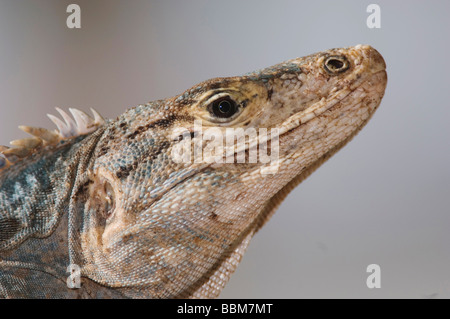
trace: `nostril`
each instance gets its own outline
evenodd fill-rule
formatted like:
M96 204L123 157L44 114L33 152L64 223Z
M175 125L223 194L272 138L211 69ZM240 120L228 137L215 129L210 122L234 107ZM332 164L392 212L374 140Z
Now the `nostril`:
M332 68L339 69L343 67L344 63L342 61L335 59L333 59L328 61L328 66L331 66Z
M336 74L341 73L345 71L349 68L349 64L347 59L343 56L330 56L325 60L324 67L327 72L331 74Z

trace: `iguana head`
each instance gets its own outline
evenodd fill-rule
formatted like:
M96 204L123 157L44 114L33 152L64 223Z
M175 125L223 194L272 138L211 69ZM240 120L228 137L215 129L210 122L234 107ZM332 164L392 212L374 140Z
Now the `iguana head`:
M105 285L121 287L133 296L138 288L155 297L191 296L195 294L217 295L237 263L236 251L242 248L242 241L263 223L286 191L286 185L290 185L337 148L341 146L363 126L380 103L387 81L384 61L380 54L368 45L343 49L335 49L285 62L244 76L214 79L198 84L176 97L131 109L109 125L99 142L93 155L95 159L90 169L90 182L86 189L84 212L86 219L81 231L81 243L85 260L84 273ZM225 140L237 130L244 130L244 137L230 144ZM254 149L271 159L263 163L258 155L250 161ZM261 139L261 129L266 129L267 135Z

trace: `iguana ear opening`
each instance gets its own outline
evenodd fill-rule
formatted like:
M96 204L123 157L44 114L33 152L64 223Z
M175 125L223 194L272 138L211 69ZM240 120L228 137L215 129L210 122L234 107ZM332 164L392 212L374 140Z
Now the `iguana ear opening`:
M110 281L112 276L108 273L114 272L115 264L110 262L111 255L115 252L110 251L108 242L111 237L114 237L116 225L116 219L121 218L117 213L120 208L121 192L118 186L117 178L110 174L105 173L101 168L95 172L89 171L83 185L80 185L79 189L72 198L74 202L70 205L76 209L71 212L76 220L74 223L80 231L73 233L71 240L80 248L73 252L73 260L82 267L82 274L97 282Z
M116 198L115 191L109 180L100 177L94 180L89 187L89 196L87 206L87 208L96 212L96 218L98 225L102 225L103 227L112 220L115 214L116 202Z

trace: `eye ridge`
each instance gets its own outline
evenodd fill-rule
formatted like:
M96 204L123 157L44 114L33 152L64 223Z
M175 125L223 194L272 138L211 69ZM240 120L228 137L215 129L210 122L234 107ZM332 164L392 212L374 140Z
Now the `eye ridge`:
M209 109L210 113L216 117L221 118L230 118L237 113L238 109L238 104L234 100L229 97L223 97L218 99L211 103Z

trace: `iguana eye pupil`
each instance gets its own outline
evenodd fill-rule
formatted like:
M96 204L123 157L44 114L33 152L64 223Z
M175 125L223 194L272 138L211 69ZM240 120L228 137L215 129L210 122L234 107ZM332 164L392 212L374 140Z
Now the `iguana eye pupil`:
M212 104L211 110L214 116L221 118L229 118L233 116L237 111L238 109L237 105L235 101L228 97L227 97L216 100Z

